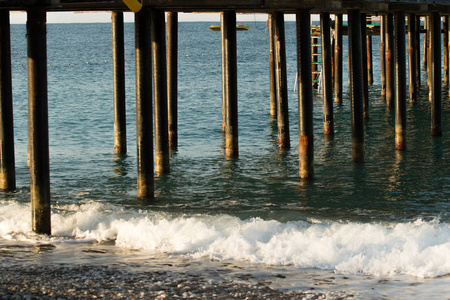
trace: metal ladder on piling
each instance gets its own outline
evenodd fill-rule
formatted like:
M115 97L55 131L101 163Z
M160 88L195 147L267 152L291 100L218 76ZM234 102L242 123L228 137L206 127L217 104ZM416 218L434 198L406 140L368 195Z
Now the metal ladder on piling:
M320 38L321 40L320 29L320 25L311 25L311 51L312 73L312 82L314 91L320 92L322 87L321 81L322 79L321 73L322 73L321 50L321 45Z
M320 41L321 37L320 30L320 25L311 25L311 51L312 75L311 73L312 79L312 84L315 91L320 93L322 89L322 73L321 50L321 45ZM298 74L297 72L294 87L294 92L296 92L297 85L298 79Z

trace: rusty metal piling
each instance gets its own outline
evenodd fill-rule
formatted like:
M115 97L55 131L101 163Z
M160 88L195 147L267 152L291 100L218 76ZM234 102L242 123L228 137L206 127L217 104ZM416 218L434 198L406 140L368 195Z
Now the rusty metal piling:
M44 9L38 8L27 10L27 49L28 55L27 59L28 69L28 131L30 162L30 183L32 226L33 231L40 234L51 234L51 216L50 183L49 156L48 110L47 71L46 20L46 13Z
M178 146L178 75L178 12L168 12L167 15L167 91L168 113L168 131L169 147L175 150Z
M420 50L421 22L421 17L418 15L416 15L416 21L415 23L416 27L415 32L416 36L415 37L415 45L414 47L416 51L415 52L415 59L416 79L416 86L417 90L420 88L421 84L421 54Z
M380 19L380 68L381 72L380 76L381 92L381 97L385 98L386 96L386 73L385 64L386 50L385 46L386 28L386 16L381 14Z
M226 64L225 59L226 59L225 52L225 37L224 35L225 31L221 29L221 71L222 77L221 75L222 93L222 131L223 135L225 135L226 129L226 83L225 64ZM224 12L222 12L220 16L221 28L224 28Z
M334 60L334 89L335 95L334 102L338 104L342 103L343 72L343 55L342 48L343 40L342 27L343 19L342 14L335 14L335 37Z
M154 108L155 138L155 174L165 174L170 173L169 159L170 159L168 135L168 113L167 90L167 73L166 50L165 19L164 11L155 9L152 10L151 25L152 53Z
M444 16L442 17L443 21L443 29L442 27L443 33L443 48L444 54L443 52L444 66L444 85L448 85L449 81L449 53L449 47L448 42L449 44L448 33L449 29L448 16Z
M225 153L227 157L238 157L239 153L238 142L238 104L237 81L237 60L236 37L236 11L225 11L223 14L222 31L224 55L224 64L223 69L225 73L225 107L226 111L225 113L226 117L225 140Z
M373 76L373 58L372 54L373 50L372 43L372 36L371 34L367 34L366 36L367 54L367 69L368 83L369 85L373 85L374 81ZM368 23L366 24L371 25L372 23L372 21L370 20L366 22ZM370 18L372 17L370 16L369 16Z
M16 189L15 165L14 142L13 115L13 109L11 63L10 24L9 11L1 9L0 12L0 154L0 189L7 191L12 191Z
M135 49L136 71L136 130L137 152L137 196L140 198L147 198L149 199L154 197L154 170L153 147L153 119L152 96L152 64L151 59L152 55L151 48L151 9L143 6L142 10L135 14Z
M430 59L429 63L430 67L430 81L431 85L430 90L431 114L431 136L442 136L442 110L441 87L442 87L441 80L441 16L440 12L432 12L429 17L430 21L430 42L431 46L430 50Z
M395 74L395 84L396 88L395 97L395 150L406 150L406 65L405 42L405 12L396 11L394 16L395 18L395 67L396 65Z
M386 83L386 103L390 109L394 106L395 93L394 80L395 82L394 73L394 54L393 56L394 48L394 41L393 14L389 12L386 16L386 21L385 50L385 61Z
M312 179L314 176L314 146L313 123L313 92L311 70L311 42L310 19L310 12L307 10L301 10L296 12L297 53L298 85L298 94L299 136L299 175L301 179Z
M324 126L323 130L325 135L333 135L334 133L333 103L332 82L331 55L331 44L330 21L330 13L321 13L320 17L321 27L322 68L323 96L323 122Z
M268 21L269 43L269 69L270 75L269 73L270 79L270 114L273 118L277 116L277 112L276 79L275 69L274 50L274 42L273 19L273 15L271 12L268 16Z
M364 124L363 91L361 88L363 85L362 48L361 31L361 14L359 10L351 10L348 12L349 44L350 73L351 83L350 87L351 95L351 108L352 120L351 124L352 144L352 157L354 162L360 163L364 162Z
M278 147L281 149L290 149L290 144L289 119L288 102L287 80L286 63L285 33L284 24L284 14L280 12L273 13L275 57L276 80L277 102L277 112L278 134Z
M417 35L416 32L416 16L413 14L408 14L408 54L409 76L409 101L414 104L417 100L417 72L416 67L417 69L416 61L417 53L417 48L415 48Z
M127 152L126 133L126 113L125 80L125 69L124 46L124 25L123 12L119 12L113 11L111 15L112 27L112 45L113 67L113 83L114 105L114 153L120 154L124 154Z
M361 24L362 56L362 60L363 74L362 72L363 80L363 86L362 84L363 92L363 101L364 115L364 119L368 120L369 118L369 108L368 77L368 54L367 41L366 43L367 37L366 15L365 13L361 13Z

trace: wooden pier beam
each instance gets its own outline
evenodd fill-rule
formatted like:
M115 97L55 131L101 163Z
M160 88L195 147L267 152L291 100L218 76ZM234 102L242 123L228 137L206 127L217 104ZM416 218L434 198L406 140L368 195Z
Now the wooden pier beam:
M334 89L335 95L334 102L338 104L342 103L343 78L343 38L342 29L343 19L342 14L335 14L335 37L334 60Z
M322 68L323 96L323 121L324 126L323 130L325 135L334 135L334 127L333 104L332 79L332 57L330 23L330 13L321 13L320 16L321 28Z
M417 55L416 40L417 35L416 32L416 16L412 13L408 15L408 54L409 76L409 101L414 104L417 100L417 80L416 59Z
M127 152L126 131L126 108L125 85L125 69L124 46L124 25L123 12L119 12L113 11L111 15L112 27L112 45L113 67L113 80L114 102L114 153L120 154L124 154Z
M394 35L393 14L389 12L386 16L386 21L385 50L385 61L386 83L386 103L390 109L394 107L395 92L394 81L395 81L394 74Z
M369 119L369 101L368 84L369 86L368 79L368 54L367 41L366 43L367 38L366 15L365 13L361 13L361 28L362 50L362 60L363 74L362 72L363 78L363 103L364 115L364 119L367 120Z
M7 191L12 191L16 189L15 163L14 142L13 115L12 82L11 67L10 22L9 11L1 9L0 12L0 145L1 149L0 162L0 189Z
M349 48L350 70L349 70L351 81L350 89L351 93L351 105L352 123L351 127L352 137L352 157L354 162L360 163L364 162L364 128L363 89L360 89L363 85L362 47L361 32L361 14L359 10L349 10L348 14L349 42Z
M274 12L273 14L274 36L276 80L277 102L277 112L278 134L278 147L281 149L290 149L290 144L289 119L288 102L287 80L286 63L285 31L284 16L283 12Z
M386 29L386 16L381 14L380 19L380 67L381 73L380 77L381 89L381 97L386 97L386 70L385 65L386 49L385 45Z
M406 150L406 64L405 41L405 12L398 11L394 13L395 23L395 67L396 65L395 74L395 84L396 88L395 97L396 101L395 110L395 150Z
M276 81L275 65L274 54L274 40L273 19L273 15L271 12L268 16L268 21L269 43L269 61L270 83L270 114L273 118L277 116Z
M221 30L223 31L224 53L225 88L226 127L225 132L225 152L227 157L238 157L239 153L238 140L238 103L237 80L237 60L236 37L236 11L225 11L223 14L223 22Z
M48 116L47 63L46 30L46 13L44 9L38 8L27 10L27 48L28 56L27 60L28 68L28 133L30 157L30 183L32 226L33 231L40 234L51 234L51 215L50 192L49 149Z
M431 43L430 59L429 63L430 67L431 86L430 91L431 113L431 136L442 136L442 109L441 88L442 86L441 81L442 77L441 72L441 16L440 12L432 12L429 17L430 19L430 45Z
M153 119L152 96L152 78L151 25L151 9L148 7L143 7L140 11L135 14L135 49L136 71L136 129L137 151L137 196L140 198L154 198L154 170L153 147Z
M299 126L299 176L303 179L312 179L314 176L314 146L313 123L313 92L311 70L311 42L310 19L310 12L307 10L300 10L296 12L297 53L298 85L298 104Z
M373 85L374 81L373 76L373 58L372 51L373 53L372 40L372 35L370 34L366 34L367 55L367 69L368 83L369 85ZM372 21L371 20L367 21L367 19L365 24L371 25L372 23Z
M167 71L166 48L165 19L165 14L163 10L153 9L151 15L152 62L153 72L154 113L155 133L155 174L166 174L170 173L170 157L168 135L168 113L167 90Z
M169 147L175 150L178 146L178 12L168 12L167 15L167 86L168 116L168 130Z

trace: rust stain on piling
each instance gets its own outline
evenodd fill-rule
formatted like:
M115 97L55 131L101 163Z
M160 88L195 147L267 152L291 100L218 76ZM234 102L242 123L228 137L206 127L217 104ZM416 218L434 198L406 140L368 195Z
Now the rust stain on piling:
M398 150L406 150L406 132L400 128L396 128L395 131L395 149Z
M290 148L290 144L289 139L285 133L279 132L278 141L278 145L280 149L288 149Z
M229 137L227 137L225 141L225 152L227 157L238 157L239 152L238 151L238 142L237 138Z
M144 179L142 178L138 178L137 181L137 187L138 185L137 192L137 197L140 198L154 198L154 189L153 180Z
M312 179L314 176L313 153L313 136L299 135L299 175L301 179Z

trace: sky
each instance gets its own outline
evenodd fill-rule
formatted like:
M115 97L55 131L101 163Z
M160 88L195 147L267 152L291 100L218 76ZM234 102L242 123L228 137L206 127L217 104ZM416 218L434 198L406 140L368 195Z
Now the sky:
M111 20L111 12L47 12L47 23L109 23ZM220 13L179 13L179 21L182 22L196 21L215 22L220 22ZM237 22L246 22L263 21L267 20L267 14L237 14ZM10 24L26 24L26 12L10 12ZM124 12L124 22L134 22L134 14L130 12ZM285 15L285 21L295 21L295 15Z

